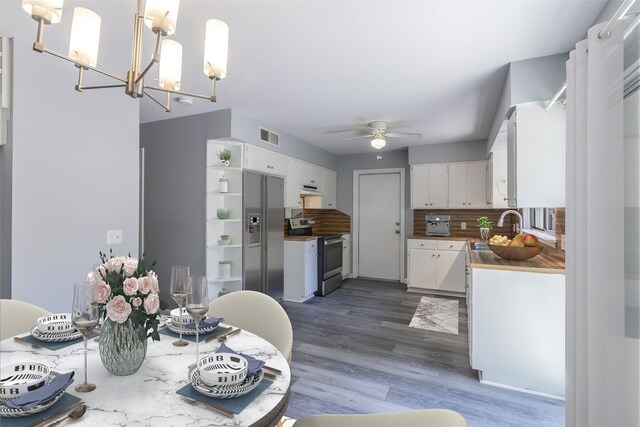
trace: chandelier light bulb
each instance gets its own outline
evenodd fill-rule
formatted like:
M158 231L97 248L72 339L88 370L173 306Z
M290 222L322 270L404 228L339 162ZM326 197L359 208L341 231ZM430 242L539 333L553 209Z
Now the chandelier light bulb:
M211 78L222 79L226 77L227 71L228 50L229 28L227 24L222 21L215 19L209 19L206 24L206 29L203 70L204 74Z
M41 20L48 24L60 23L63 7L63 0L22 0L22 7L34 20Z
M174 40L164 39L166 40L162 40L161 51L161 58L159 66L159 87L169 90L175 91L180 90L182 57L182 45Z
M371 146L376 149L381 149L386 146L386 142L384 138L380 136L375 136L374 139L371 140Z
M76 7L73 12L73 16L69 48L69 57L87 66L95 67L97 63L97 59L100 35L101 19L99 15L88 9L80 7Z
M178 14L180 0L146 0L144 15L145 19L145 25L154 32L156 33L160 32L162 35L166 36L174 34L176 29Z

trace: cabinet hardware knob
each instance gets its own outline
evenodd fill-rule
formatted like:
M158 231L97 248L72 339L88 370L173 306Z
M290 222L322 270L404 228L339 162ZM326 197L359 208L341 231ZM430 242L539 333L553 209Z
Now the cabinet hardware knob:
M435 257L435 254L432 254L432 257Z
M425 206L428 206L430 204L426 203L425 202Z

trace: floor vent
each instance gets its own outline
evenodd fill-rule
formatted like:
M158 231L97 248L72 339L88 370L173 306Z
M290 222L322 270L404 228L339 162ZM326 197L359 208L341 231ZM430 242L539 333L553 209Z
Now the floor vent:
M279 147L279 135L266 129L262 128L260 128L260 141Z

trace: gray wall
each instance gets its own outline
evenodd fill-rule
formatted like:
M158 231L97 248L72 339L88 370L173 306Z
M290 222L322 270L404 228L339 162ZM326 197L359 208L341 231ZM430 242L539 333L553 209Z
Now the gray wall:
M550 100L566 79L566 62L568 58L568 52L544 57L534 58L510 63L510 67L501 98L487 141L487 154L489 153L507 113L512 106L523 103Z
M147 123L140 125L140 146L145 148L144 232L144 250L147 258L158 262L158 275L168 280L161 280L162 298L169 303L170 267L177 264L189 265L193 273L206 274L206 140L227 138L252 144L336 170L338 163L335 155L236 110L227 109L213 112ZM280 147L276 149L258 141L260 126L280 134Z
M231 109L216 112L190 116L143 124L140 127L140 143L145 152L144 217L144 252L147 259L157 261L157 271L160 278L161 298L168 303L172 301L169 294L171 265L189 265L193 274L206 274L205 258L206 236L206 139L229 137L231 129Z
M441 163L483 160L487 159L486 148L487 144L486 140L480 140L476 141L467 141L451 143L435 144L412 147L408 147L408 164L416 164Z
M233 108L232 121L231 136L240 141L254 144L262 148L275 151L301 160L323 166L330 169L337 170L337 156L319 147L309 143L288 133L287 132L264 123L257 119L243 113ZM271 145L259 141L259 128L262 127L279 134L280 147L276 148Z
M85 279L87 273L98 260L98 250L106 251L106 233L107 229L123 229L123 244L112 246L116 253L137 255L138 242L139 104L118 90L109 90L79 93L72 90L77 78L77 69L70 64L50 56L33 52L32 45L37 25L22 10L19 2L3 2L0 21L3 34L14 38L13 85L12 173L11 276L12 297L34 303L52 311L69 311L72 300L72 285ZM3 209L8 201L3 190Z

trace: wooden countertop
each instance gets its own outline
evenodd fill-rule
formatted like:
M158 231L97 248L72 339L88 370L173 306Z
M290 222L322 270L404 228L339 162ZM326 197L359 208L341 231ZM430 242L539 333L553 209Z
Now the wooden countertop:
M284 236L284 240L287 241L302 241L300 242L306 241L317 240L317 236Z
M525 261L510 261L502 258L489 251L481 251L471 250L467 247L471 269L472 268L505 270L552 274L565 274L565 256L564 251L550 247L545 246L543 252L535 257ZM443 237L412 235L407 239L421 239L444 240L479 242L480 239L459 236Z

